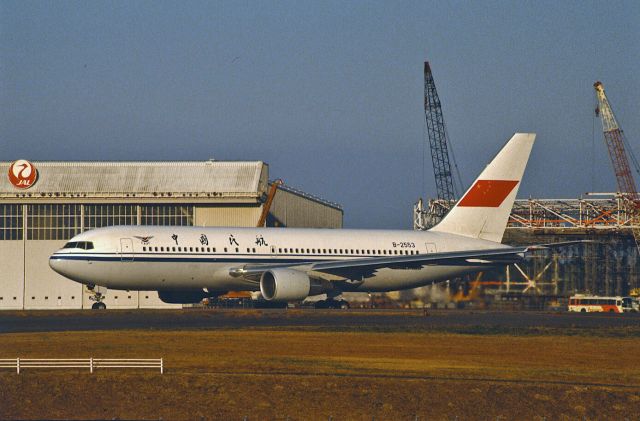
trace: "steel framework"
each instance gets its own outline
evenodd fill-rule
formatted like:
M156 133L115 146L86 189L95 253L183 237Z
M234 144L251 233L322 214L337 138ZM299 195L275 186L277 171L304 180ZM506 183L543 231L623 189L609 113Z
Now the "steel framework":
M638 220L633 218L624 195L611 193L612 194L597 194L612 196L608 198L548 199L519 199L515 201L508 221L507 229L521 228L528 229L557 229L559 233L566 230L615 230L640 228ZM446 201L435 199L429 201L428 212L437 209L449 209L456 203L452 201Z
M615 229L616 230L637 227L637 220L634 220L622 195L616 195L612 198L604 199L535 199L516 200L512 209L507 228L556 228L560 230L574 229L589 230Z

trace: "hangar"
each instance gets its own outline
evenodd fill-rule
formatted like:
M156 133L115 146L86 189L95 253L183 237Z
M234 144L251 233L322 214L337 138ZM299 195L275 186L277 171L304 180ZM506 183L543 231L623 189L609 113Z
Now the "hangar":
M85 287L60 276L49 268L48 256L75 235L93 228L117 225L256 226L267 202L270 184L268 164L258 161L89 162L31 162L20 160L0 164L0 309L72 309L91 308L90 294ZM329 228L342 228L343 210L339 205L286 186L281 185L273 198L266 221L267 226ZM109 291L104 301L109 308L153 308L170 306L160 301L156 292L138 291Z

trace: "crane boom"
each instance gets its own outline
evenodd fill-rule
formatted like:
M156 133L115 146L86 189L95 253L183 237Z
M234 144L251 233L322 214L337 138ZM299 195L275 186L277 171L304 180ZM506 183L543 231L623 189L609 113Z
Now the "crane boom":
M279 179L270 184L271 186L263 207L262 211L256 226L259 227L264 227L274 199L276 193L279 186L283 185L283 180Z
M424 61L424 107L427 130L434 172L437 191L437 198L446 201L454 201L456 196L448 150L448 140L441 105L429 63ZM443 218L444 214L439 216Z
M598 101L598 107L595 112L599 114L602 122L604 137L612 163L617 182L619 192L622 194L627 206L626 207L630 220L631 227L638 251L640 252L640 202L636 186L630 167L627 153L625 149L625 141L623 132L618 124L612 109L606 96L603 84L598 81L594 83L594 87Z
M449 141L443 117L441 103L436 88L429 62L424 61L424 107L426 126L426 134L432 159L437 193L437 198L429 200L428 210L420 198L414 206L414 229L425 230L437 224L448 212L454 204L457 196L449 153ZM455 165L455 156L453 161Z
M602 122L605 142L607 146L616 177L619 191L624 194L630 200L634 202L638 202L638 195L634 179L633 178L625 148L624 135L618 124L614 114L605 93L603 84L597 81L594 85L599 105L598 110Z

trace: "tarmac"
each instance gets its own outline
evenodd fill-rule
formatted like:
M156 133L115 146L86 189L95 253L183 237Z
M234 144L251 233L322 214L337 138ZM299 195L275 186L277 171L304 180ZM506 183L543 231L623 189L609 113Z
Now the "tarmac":
M501 334L505 333L524 334L533 334L557 331L577 333L594 330L619 336L640 330L640 313L611 314L607 313L572 313L566 312L458 310L380 310L362 309L354 310L280 309L193 309L176 310L110 310L0 311L0 333L118 330L204 330L231 329L308 329L322 331L347 331L440 332Z

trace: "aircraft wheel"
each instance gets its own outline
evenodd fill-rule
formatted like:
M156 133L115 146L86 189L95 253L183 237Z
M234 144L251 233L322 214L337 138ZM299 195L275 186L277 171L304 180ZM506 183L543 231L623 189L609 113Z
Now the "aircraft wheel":
M97 302L92 305L92 309L97 310L104 310L106 309L106 305L102 302Z
M586 311L587 310L583 308L582 310L581 308L581 313L585 313Z
M339 308L342 309L349 309L350 307L349 303L346 301L343 300L339 301Z

